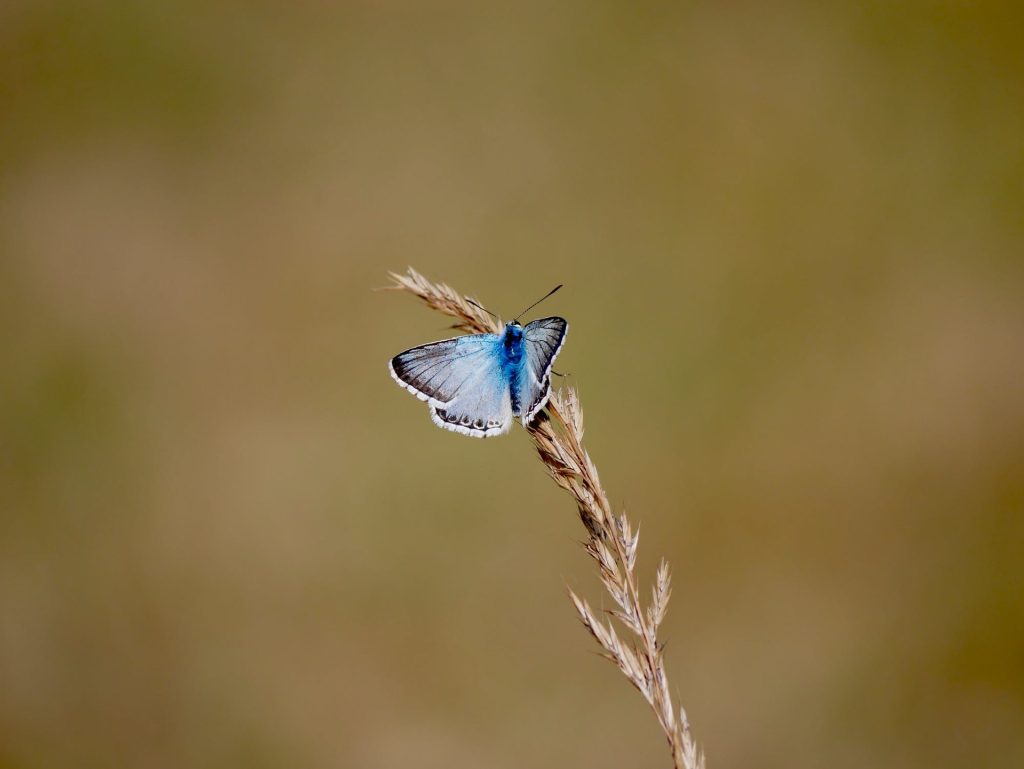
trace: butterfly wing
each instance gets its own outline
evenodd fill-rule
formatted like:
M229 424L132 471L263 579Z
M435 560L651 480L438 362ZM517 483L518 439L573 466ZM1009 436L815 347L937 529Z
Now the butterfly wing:
M493 334L480 334L460 337L420 346L404 352L392 359L389 366L392 376L401 386L428 403L433 422L444 429L475 437L489 437L507 432L512 422L511 394L503 363L503 350L500 336Z
M533 321L526 325L523 330L525 358L523 371L518 381L519 392L516 401L521 404L522 423L525 427L546 404L550 394L550 374L553 363L563 344L568 328L568 322L559 317L550 317Z

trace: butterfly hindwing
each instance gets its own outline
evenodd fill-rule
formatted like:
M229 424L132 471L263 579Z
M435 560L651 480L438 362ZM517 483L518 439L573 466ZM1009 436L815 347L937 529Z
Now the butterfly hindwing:
M520 404L520 412L524 426L528 424L546 403L550 394L550 374L553 363L564 341L569 324L561 317L549 317L530 322L523 328L524 346L524 365L522 373L518 380L519 390L515 399Z
M511 395L503 363L502 338L495 334L479 334L460 337L413 348L393 358L390 364L392 376L404 387L428 402L433 421L440 427L474 437L489 437L507 432L512 422Z

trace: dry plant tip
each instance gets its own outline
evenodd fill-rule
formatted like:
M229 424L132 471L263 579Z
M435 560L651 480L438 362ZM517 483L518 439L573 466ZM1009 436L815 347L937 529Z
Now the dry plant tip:
M694 742L684 708L675 706L671 696L663 656L664 644L656 637L672 593L668 562L660 561L649 605L643 607L635 569L638 549L639 527L634 531L625 513L614 514L593 462L583 445L583 417L576 389L567 385L552 392L548 403L527 428L538 455L555 484L573 496L588 538L581 544L597 565L601 583L618 608L604 611L608 621L599 620L586 601L568 587L567 591L581 622L602 649L599 654L614 663L650 705L667 740L675 769L704 769L704 755ZM432 308L456 319L453 328L472 333L495 333L502 328L499 320L444 283L433 283L410 267L405 274L389 273L393 283L388 289L411 292ZM630 638L624 643L615 628L617 621Z

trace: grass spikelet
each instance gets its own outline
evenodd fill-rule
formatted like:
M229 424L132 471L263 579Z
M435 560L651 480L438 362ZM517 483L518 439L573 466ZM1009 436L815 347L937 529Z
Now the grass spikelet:
M656 635L665 616L671 591L669 567L663 559L659 565L649 605L643 607L635 569L640 531L634 531L624 512L615 515L601 484L597 469L583 445L583 415L576 390L566 386L552 392L548 403L527 429L546 471L558 486L573 496L588 538L582 544L597 566L601 582L617 608L606 613L611 616L606 623L595 615L589 604L570 589L569 594L581 622L601 647L603 656L614 663L650 705L667 739L675 769L703 769L705 761L693 738L685 710L672 702L663 656L664 645ZM390 273L393 283L389 288L412 293L432 308L456 319L455 328L471 333L500 333L504 325L470 303L467 298L446 284L434 283L411 268L404 274ZM621 637L612 619L618 622L626 636Z

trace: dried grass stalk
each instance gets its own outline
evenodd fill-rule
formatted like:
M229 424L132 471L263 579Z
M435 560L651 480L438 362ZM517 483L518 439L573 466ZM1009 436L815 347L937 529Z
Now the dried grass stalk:
M675 769L704 769L704 756L694 742L684 708L673 705L664 663L664 645L656 635L666 611L671 591L668 564L663 560L658 569L650 603L643 607L635 569L639 531L634 532L625 514L614 515L595 466L584 446L582 413L576 391L567 386L553 392L547 405L527 428L540 457L553 481L573 496L587 534L584 549L596 563L602 583L617 608L609 612L625 632L621 637L614 622L598 617L585 600L570 589L569 593L581 621L603 650L603 656L615 664L650 705L668 741ZM433 283L410 267L405 275L391 274L394 289L412 293L432 308L456 319L455 328L471 333L502 333L503 325L468 302L466 297L445 284Z

